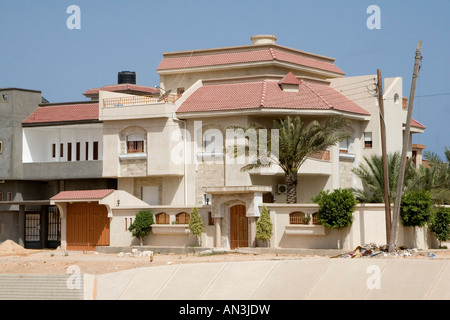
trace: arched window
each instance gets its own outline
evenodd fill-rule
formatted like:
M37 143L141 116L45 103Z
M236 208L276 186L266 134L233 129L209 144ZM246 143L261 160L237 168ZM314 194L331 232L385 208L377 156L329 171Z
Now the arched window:
M316 212L312 214L312 224L315 225L319 225L321 224L318 219L318 212Z
M190 215L188 213L184 212L179 212L181 213L176 214L176 223L179 224L188 224L190 220Z
M145 152L144 147L144 142L145 140L143 136L139 134L132 134L127 136L126 140L127 148L127 153L143 153Z
M307 224L306 215L305 213L301 212L293 212L289 214L289 223L292 224Z
M166 213L162 212L155 215L155 220L156 224L170 224L170 216Z

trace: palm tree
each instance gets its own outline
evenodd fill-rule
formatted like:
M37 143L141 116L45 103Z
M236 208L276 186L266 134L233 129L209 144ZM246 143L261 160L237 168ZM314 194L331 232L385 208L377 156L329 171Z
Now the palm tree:
M450 204L450 149L446 146L444 154L446 158L446 162L443 161L440 156L432 152L425 151L424 155L426 158L429 165L426 167L422 165L420 167L417 174L419 182L417 187L430 191L432 200L435 204Z
M349 126L349 122L340 116L336 116L330 117L321 122L314 120L306 124L298 117L292 118L288 116L287 118L274 121L274 129L278 130L278 141L272 141L268 135L262 139L258 135L258 150L262 150L259 147L260 141L267 141L267 150L247 155L250 157L255 157L255 160L241 168L242 172L263 167L268 167L274 164L278 165L283 171L285 175L285 181L287 189L287 203L297 203L298 170L307 159L307 158L334 145L350 136L344 129ZM272 152L276 144L278 147L278 153L277 158ZM236 146L232 149L226 151L236 156ZM254 125L247 128L264 128L258 125ZM249 150L248 145L245 150Z
M384 203L384 186L383 163L382 156L373 154L369 157L364 157L365 163L360 165L352 170L353 173L362 180L364 186L362 189L352 188L358 201L362 203ZM395 202L396 193L401 157L399 152L387 154L389 189L389 196L391 201ZM421 189L422 177L415 168L411 158L407 163L405 170L404 188L402 192L407 192L413 190Z

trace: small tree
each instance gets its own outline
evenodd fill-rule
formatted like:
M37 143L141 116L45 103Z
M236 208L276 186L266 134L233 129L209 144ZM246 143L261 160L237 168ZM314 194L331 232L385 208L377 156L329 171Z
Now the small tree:
M262 240L267 242L268 244L272 236L273 230L273 225L270 219L269 211L265 205L263 205L260 217L257 222L256 225L256 239Z
M420 190L416 191L411 191L406 194L402 197L400 211L400 215L404 226L422 227L426 225L430 220L431 216L431 200L430 193L425 190Z
M151 225L154 224L154 218L152 213L148 211L140 211L136 216L135 220L130 226L128 229L132 234L132 235L140 240L140 245L143 246L143 241L144 237L148 235L150 233L151 229Z
M351 226L353 221L352 214L357 203L354 195L351 190L345 189L337 189L332 192L326 191L322 191L316 196L312 200L319 205L318 218L319 222L326 227L333 229L340 229L346 227Z
M193 209L192 207L189 223L189 229L191 233L197 237L198 243L200 246L201 244L201 235L202 233L205 229L203 223L203 221L198 211L198 207L194 207Z
M437 209L432 219L431 227L431 231L435 233L436 237L440 241L439 247L442 247L442 241L450 240L450 208L442 207L442 206Z

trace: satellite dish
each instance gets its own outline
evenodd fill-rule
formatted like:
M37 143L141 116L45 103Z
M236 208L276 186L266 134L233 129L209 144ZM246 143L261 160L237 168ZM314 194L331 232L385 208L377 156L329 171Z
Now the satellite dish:
M166 97L170 94L172 90L168 89L170 90L167 90L163 95L162 94L158 100L158 102L160 102L166 99Z

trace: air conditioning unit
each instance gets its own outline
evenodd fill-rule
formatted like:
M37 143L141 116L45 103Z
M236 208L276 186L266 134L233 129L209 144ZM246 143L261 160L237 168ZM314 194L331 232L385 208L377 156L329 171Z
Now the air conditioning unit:
M286 184L279 184L277 187L277 193L280 194L286 194L287 192L287 188Z

